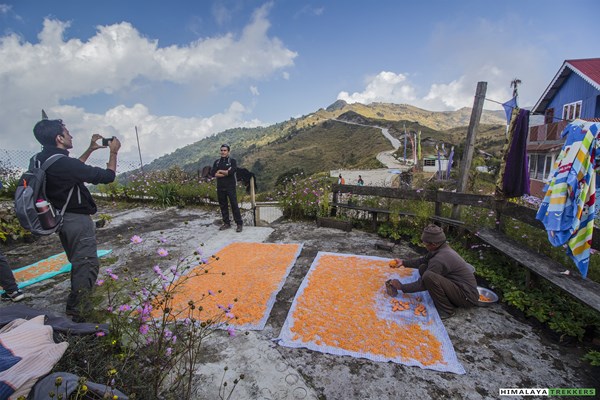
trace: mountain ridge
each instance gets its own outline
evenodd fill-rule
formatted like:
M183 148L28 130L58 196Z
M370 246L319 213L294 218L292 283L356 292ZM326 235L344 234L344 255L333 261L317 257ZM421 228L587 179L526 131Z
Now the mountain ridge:
M218 158L218 148L223 143L229 144L239 165L249 169L259 176L264 188L271 189L278 176L294 168L300 169L309 174L340 168L377 168L383 166L375 159L378 152L392 149L391 145L375 126L388 127L392 136L401 137L405 129L411 132L422 131L422 137L451 144L457 144L464 140L471 113L471 108L440 112L424 110L408 104L374 103L367 105L338 100L330 105L307 115L263 127L251 128L231 128L159 157L144 167L146 171L163 170L177 166L188 172L197 172ZM504 111L483 110L480 125L486 129L501 133L506 123ZM350 125L335 121L339 118L343 121L357 122L370 126Z

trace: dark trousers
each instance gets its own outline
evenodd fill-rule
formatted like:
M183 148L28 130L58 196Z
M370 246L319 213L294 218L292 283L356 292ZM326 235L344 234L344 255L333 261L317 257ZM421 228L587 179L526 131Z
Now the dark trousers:
M234 220L237 225L241 225L243 224L241 215L237 200L236 187L231 188L217 189L217 195L222 217L224 224L230 224L230 219L228 205L228 199L231 206Z
M7 293L11 293L17 291L18 287L16 282L12 271L6 258L2 252L0 252L0 285Z
M99 263L97 255L97 247L95 230L95 226L90 215L69 213L65 213L64 218L64 223L59 235L63 247L69 261L72 265L71 276L71 290L67 300L66 309L68 314L77 315L89 312L91 307L87 300L95 285L99 270Z
M461 288L453 282L438 274L427 270L422 277L422 282L427 289L435 305L437 310L447 314L452 314L456 307L469 307L473 305L467 298L465 294Z

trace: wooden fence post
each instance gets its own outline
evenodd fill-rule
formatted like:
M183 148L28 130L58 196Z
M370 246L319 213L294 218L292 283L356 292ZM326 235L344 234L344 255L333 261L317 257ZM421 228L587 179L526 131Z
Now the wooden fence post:
M253 209L254 222L254 226L258 226L258 222L260 221L260 214L256 206L256 200L254 184L255 184L254 178L252 175L250 178L250 189L251 207L252 211Z
M334 188L333 192L332 201L334 204L338 202L338 193ZM333 206L332 205L330 215L331 217L335 217L337 213L337 207Z
M457 190L458 193L464 193L466 189L474 151L475 137L477 132L483 109L483 106L487 89L487 82L478 82L474 99L474 103L471 116L461 162L460 173ZM453 205L452 214L452 219L460 220L461 209L459 205Z

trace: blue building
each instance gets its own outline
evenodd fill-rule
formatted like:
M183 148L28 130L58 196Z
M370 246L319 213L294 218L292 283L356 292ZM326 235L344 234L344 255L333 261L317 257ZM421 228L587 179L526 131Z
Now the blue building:
M532 195L543 198L543 187L549 175L552 166L562 148L563 142L560 135L566 125L571 121L578 118L589 121L595 121L600 122L600 57L590 59L566 60L557 73L532 110L532 114L544 115L544 124L530 127L527 146L529 157L530 186Z

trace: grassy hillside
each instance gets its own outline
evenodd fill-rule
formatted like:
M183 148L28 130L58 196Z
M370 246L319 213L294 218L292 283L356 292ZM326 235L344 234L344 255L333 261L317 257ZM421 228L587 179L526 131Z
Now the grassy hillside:
M491 125L481 124L476 137L475 146L476 149L484 151L491 154L496 157L500 157L505 141L506 125ZM468 126L450 129L444 132L451 137L451 142L456 143L463 143L466 138Z
M357 103L349 104L343 101L337 101L328 107L299 118L295 118L266 127L230 129L209 137L165 155L145 166L145 170L165 170L174 166L182 167L185 171L195 173L218 158L218 147L225 142L232 147L232 156L236 158L240 166L249 169L258 176L260 191L271 189L278 176L294 168L301 168L307 174L341 168L377 168L382 166L375 158L378 152L392 148L379 129L369 126L387 127L391 135L402 140L405 129L409 132L421 131L422 140L432 143L442 142L452 145L459 145L464 142L472 109L466 108L453 112L434 112L420 109L415 106L380 103L365 105ZM504 113L484 111L477 140L476 147L487 152L499 153L503 142ZM336 119L370 126L352 125L335 121ZM425 146L423 150L425 155L432 150Z
M375 159L378 152L392 149L390 142L382 135L380 129L351 125L336 121L326 121L321 124L314 126L292 131L286 136L264 147L257 147L246 152L241 158L239 164L252 170L258 177L260 190L271 189L278 176L295 168L299 168L309 175L319 172L340 168L377 168L381 167L380 163Z

